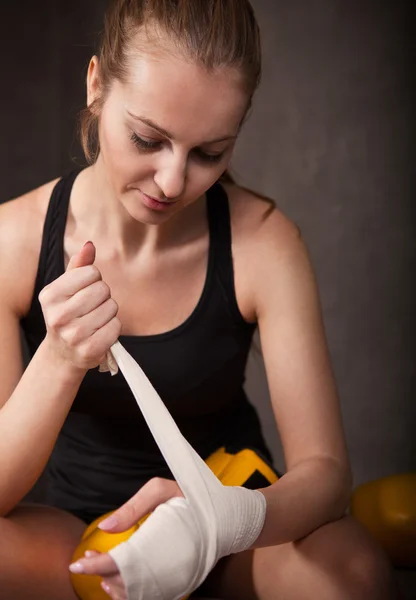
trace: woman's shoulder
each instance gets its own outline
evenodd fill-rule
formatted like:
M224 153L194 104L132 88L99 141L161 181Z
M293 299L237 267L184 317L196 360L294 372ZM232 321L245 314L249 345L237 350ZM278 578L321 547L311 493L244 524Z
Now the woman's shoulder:
M229 199L231 218L234 272L237 295L242 312L249 321L257 320L264 304L275 305L274 298L282 292L294 278L301 282L310 277L310 269L308 252L302 238L299 227L279 209L274 201L251 190L232 184L224 185Z
M279 209L275 201L252 190L233 184L226 183L224 187L227 193L229 200L233 238L233 245L250 250L257 248L257 253L262 250L269 251L272 247L274 252L281 252L288 253L302 242L299 227Z
M0 248L6 253L8 257L17 252L19 255L23 252L33 250L33 244L40 243L45 218L51 194L58 179L55 179L40 186L18 197L9 200L0 205Z
M51 193L58 179L54 179L20 196L7 201L0 205L0 287L11 303L13 308L20 314L25 314L29 308L33 291L33 286L36 276L42 237L43 227Z

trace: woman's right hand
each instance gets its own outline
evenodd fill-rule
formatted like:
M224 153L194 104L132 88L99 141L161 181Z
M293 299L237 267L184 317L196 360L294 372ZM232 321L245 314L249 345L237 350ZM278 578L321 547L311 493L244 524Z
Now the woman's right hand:
M44 341L54 353L65 361L83 370L94 368L104 361L107 352L120 335L121 323L117 317L118 305L111 297L110 287L102 280L101 273L94 264L95 256L95 248L92 242L87 242L76 255L72 256L65 273L43 289L39 297L46 325L47 333Z

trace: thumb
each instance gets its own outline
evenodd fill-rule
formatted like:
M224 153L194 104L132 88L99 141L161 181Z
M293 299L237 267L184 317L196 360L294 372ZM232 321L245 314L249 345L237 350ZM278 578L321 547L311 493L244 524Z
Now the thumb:
M71 257L67 267L66 271L72 270L76 268L93 264L95 259L96 254L96 250L94 245L91 241L87 241L83 246L78 253Z
M125 531L134 525L139 524L147 518L152 511L162 504L174 497L182 497L183 495L176 481L157 478L154 478L146 483L136 494L108 517L99 523L98 527L105 531L111 531L111 533L117 533Z

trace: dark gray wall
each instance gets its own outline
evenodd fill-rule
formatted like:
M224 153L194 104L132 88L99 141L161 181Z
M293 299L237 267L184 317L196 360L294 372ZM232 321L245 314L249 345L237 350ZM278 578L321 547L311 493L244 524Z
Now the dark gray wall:
M4 3L0 9L0 21L2 28L0 39L1 82L0 119L1 128L0 159L4 174L0 179L0 202L13 197L61 174L73 167L73 160L82 164L83 158L76 136L76 117L85 100L85 79L87 67L97 33L102 25L102 15L106 2L102 0L74 0L70 2L63 0L25 0L15 3Z
M254 0L263 33L265 56L265 78L255 105L255 111L243 134L236 158L237 171L248 185L259 188L277 200L278 205L300 225L313 257L320 287L327 333L339 388L348 442L356 482L416 467L414 313L415 297L413 281L415 258L413 203L415 187L414 170L414 128L410 57L409 6L406 2L348 2L329 0L278 2ZM252 367L250 388L262 406L266 404L267 395L258 370Z
M264 80L237 149L234 164L239 181L275 198L279 206L300 225L313 257L320 286L327 332L338 384L356 482L416 467L415 437L413 280L416 247L413 242L413 133L410 56L407 5L403 2L320 0L293 0L289 1L253 0L262 28L265 54ZM42 1L13 4L1 9L2 34L1 39L2 74L1 87L0 199L4 201L70 169L73 156L80 161L82 156L74 134L76 111L83 105L85 70L105 2L96 0ZM255 357L250 363L247 386L264 419L267 436L279 463L283 463L276 435L270 423L270 406L261 363Z

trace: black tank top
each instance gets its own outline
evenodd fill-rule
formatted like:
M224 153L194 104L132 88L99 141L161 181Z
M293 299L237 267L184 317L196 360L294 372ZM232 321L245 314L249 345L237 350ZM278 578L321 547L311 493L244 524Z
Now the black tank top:
M202 295L191 315L180 325L165 333L141 336L120 336L120 341L141 366L160 395L184 435L199 454L204 458L223 445L229 448L255 447L270 460L270 455L263 439L257 413L247 399L243 390L245 368L255 326L244 321L237 305L234 286L229 205L225 190L218 182L207 192L206 209L210 237L207 273ZM121 373L115 376L92 369L86 374L58 438L47 468L48 503L70 511L87 521L122 504L153 476L172 477L160 452ZM45 336L46 330L38 296L42 288L64 273L63 241L72 186L79 171L75 171L57 183L52 193L45 221L35 288L30 311L21 323L32 357Z

